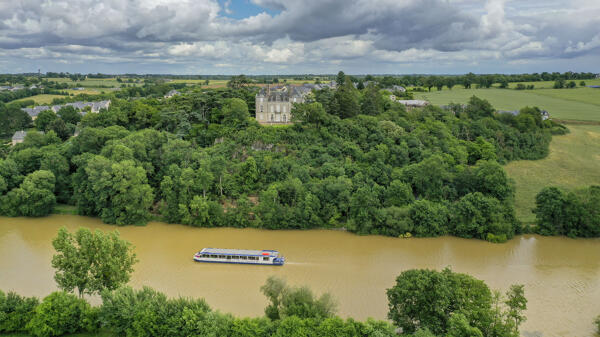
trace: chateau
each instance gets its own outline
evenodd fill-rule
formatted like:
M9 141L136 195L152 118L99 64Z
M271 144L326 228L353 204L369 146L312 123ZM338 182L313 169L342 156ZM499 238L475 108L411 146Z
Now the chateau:
M267 88L262 88L260 92L256 95L256 120L261 124L267 125L286 124L291 124L291 110L294 103L303 103L305 94L311 90L309 88L299 87L289 86L273 87L267 86Z

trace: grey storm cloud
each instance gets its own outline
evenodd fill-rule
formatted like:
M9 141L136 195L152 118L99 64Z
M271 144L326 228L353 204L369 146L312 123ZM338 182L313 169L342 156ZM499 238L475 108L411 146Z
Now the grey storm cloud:
M140 61L190 64L199 60L223 60L218 64L231 64L240 66L296 63L310 65L331 61L334 65L349 59L362 60L363 64L382 62L394 63L425 55L432 60L466 62L488 58L507 61L534 58L572 58L597 54L600 50L600 2L593 0L573 0L565 5L563 1L454 0L251 0L254 4L269 10L243 19L229 19L223 6L213 0L21 0L0 2L0 53L6 57L59 59L63 62L96 59L106 62L112 57L117 62Z

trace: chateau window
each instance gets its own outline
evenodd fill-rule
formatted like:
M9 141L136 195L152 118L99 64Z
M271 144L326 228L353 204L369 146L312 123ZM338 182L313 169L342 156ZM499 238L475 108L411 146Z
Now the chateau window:
M276 108L276 112L279 112L277 113L281 112L281 105L279 104L277 104Z
M264 97L263 99L261 96L260 101L261 102L263 102Z
M294 97L293 100L293 102L296 102L296 97Z
M283 113L287 112L286 111L286 107L287 108L284 104L283 109Z
M263 105L260 105L260 112L263 112ZM261 100L262 102L262 99Z
M287 122L287 117L284 113L283 118L283 122Z
M271 121L274 121L274 114L271 114Z
M270 106L271 110L270 108L271 112L274 112L274 106L272 105Z

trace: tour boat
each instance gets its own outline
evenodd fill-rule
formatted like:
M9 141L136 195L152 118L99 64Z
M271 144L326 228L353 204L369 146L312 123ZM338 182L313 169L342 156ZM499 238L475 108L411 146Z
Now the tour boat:
M194 255L194 261L199 262L227 263L244 264L276 265L283 266L285 259L277 250L249 250L231 249L209 248L204 248Z

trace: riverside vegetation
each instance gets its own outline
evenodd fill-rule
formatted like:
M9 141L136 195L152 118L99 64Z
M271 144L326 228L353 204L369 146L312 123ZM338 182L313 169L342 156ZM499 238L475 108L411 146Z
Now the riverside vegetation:
M48 113L37 125L45 134L30 132L25 141L5 152L0 164L0 213L9 216L42 216L52 212L56 202L74 205L80 215L99 216L106 224L143 224L152 218L195 226L259 227L270 229L313 228L344 228L357 233L396 236L426 236L453 235L502 242L523 231L514 213L514 187L500 164L519 159L539 159L547 155L552 135L566 133L566 128L549 120L543 121L537 108L524 107L518 115L498 114L487 101L472 97L467 105L451 105L447 111L433 106L409 111L372 85L356 90L348 78L341 72L338 77L339 88L334 91L326 89L314 92L310 103L296 104L293 110L294 126L262 127L251 118L255 89L246 85L223 89L198 91L166 100L144 98L135 100L115 99L108 110L84 116L80 123L81 131L77 137L61 139L53 128L67 123L54 123L66 117ZM134 87L126 89L153 92L152 88Z
M396 336L399 330L405 336L519 336L519 326L526 319L523 313L527 306L523 285L513 285L505 295L491 291L485 283L468 275L454 272L447 268L440 272L431 270L417 269L404 271L397 277L395 285L387 290L389 305L388 318L395 324L371 319L361 322L336 316L336 303L328 293L317 297L309 288L289 286L283 279L269 277L261 290L270 302L265 309L265 316L257 318L240 318L212 310L203 299L182 298L170 299L160 292L147 287L137 290L123 286L129 278L135 258L130 244L119 238L118 232L106 234L98 230L94 233L82 228L73 235L62 228L53 243L58 253L53 258L58 286L66 291L74 291L73 283L64 283L65 279L78 280L85 291L78 287L79 297L64 291L53 292L42 300L23 297L13 292L5 293L0 290L0 333L25 333L38 337L58 336L75 333L94 335L100 331L119 336L377 336ZM84 293L100 293L102 301L100 306L93 307L80 296ZM115 251L123 252L108 262L101 257ZM116 265L127 266L126 268L111 268Z

